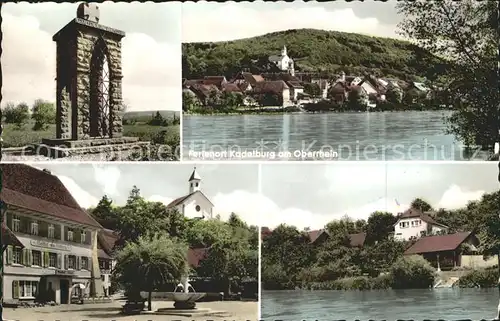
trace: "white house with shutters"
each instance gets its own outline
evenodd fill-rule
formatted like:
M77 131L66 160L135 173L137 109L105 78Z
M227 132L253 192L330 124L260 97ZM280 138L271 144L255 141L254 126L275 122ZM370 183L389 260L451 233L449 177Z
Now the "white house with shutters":
M90 293L91 285L94 289L95 296L103 296L104 290L102 280L109 271L101 274L101 266L110 265L111 259L107 253L98 247L98 233L102 231L102 226L80 207L60 180L49 172L40 170L23 164L1 164L4 175L4 185L0 195L5 205L3 225L18 239L18 246L8 245L4 254L3 287L4 302L34 301L43 297L45 301L53 301L60 304L71 303L71 297ZM33 184L21 184L30 180Z
M433 235L441 233L445 233L448 231L448 227L435 221L428 213L424 213L416 209L411 208L400 214L398 220L394 226L394 235L395 239L407 241L411 239L417 239L426 235Z

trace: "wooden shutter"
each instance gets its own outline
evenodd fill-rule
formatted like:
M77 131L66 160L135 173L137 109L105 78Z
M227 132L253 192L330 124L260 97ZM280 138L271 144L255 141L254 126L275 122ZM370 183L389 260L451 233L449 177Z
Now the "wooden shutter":
M27 251L27 255L28 261L27 259L28 266L32 266L33 264L33 251L29 249Z
M11 265L13 260L13 247L12 245L8 245L7 248L7 252L6 263L7 265Z
M76 256L76 270L80 270L81 268L81 258L80 256Z
M19 299L19 281L16 280L12 282L12 295L13 299Z
M68 255L64 255L64 269L67 270L68 268Z
M49 252L45 252L44 255L44 267L49 267L50 260L50 256Z
M88 264L87 269L87 270L92 271L93 269L92 261L92 257L87 257L87 263L88 261L87 266Z
M62 255L59 253L57 253L57 268L60 269L62 268Z
M27 254L27 249L23 248L25 249L22 249L22 257L21 264L26 265L27 265L28 261Z

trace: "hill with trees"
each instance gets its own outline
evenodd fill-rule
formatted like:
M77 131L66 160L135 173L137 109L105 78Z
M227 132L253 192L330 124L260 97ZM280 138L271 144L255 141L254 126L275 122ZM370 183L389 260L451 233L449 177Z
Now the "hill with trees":
M268 59L269 55L278 54L285 44L289 55L295 62L295 69L299 72L316 72L335 73L342 70L349 74L354 73L359 74L368 73L378 76L393 77L410 81L420 80L421 76L431 80L444 73L446 65L427 51L409 42L395 39L368 36L359 34L311 29L294 29L285 31L271 33L255 37L224 42L184 43L182 49L183 77L189 79L212 75L224 75L229 78L245 68L254 73L262 73L270 70Z

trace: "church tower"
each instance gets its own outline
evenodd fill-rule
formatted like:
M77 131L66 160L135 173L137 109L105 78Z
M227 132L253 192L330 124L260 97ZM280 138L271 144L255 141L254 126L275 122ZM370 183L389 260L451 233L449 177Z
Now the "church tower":
M193 193L200 190L201 178L196 170L196 167L194 167L194 169L188 181L189 183L189 194Z
M286 45L285 45L282 50L281 52L281 56L283 57L287 56L287 50Z

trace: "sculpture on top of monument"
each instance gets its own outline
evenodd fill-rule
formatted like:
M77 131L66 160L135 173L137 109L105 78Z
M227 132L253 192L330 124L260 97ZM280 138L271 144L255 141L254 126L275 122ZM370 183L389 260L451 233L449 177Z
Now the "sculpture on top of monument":
M82 3L78 6L77 13L77 18L88 20L97 23L99 23L99 18L100 14L99 7L97 4L93 3Z

